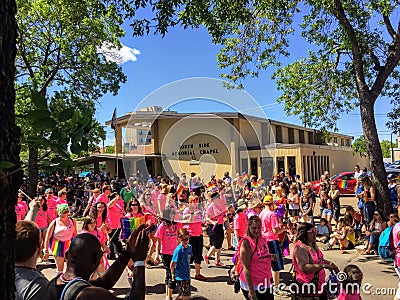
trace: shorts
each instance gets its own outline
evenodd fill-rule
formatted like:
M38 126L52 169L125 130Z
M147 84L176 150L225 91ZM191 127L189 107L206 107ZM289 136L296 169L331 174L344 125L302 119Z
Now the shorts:
M339 219L340 215L340 205L334 205L333 214L334 219L337 220Z
M351 250L355 248L355 245L350 241L348 241L348 245L345 249L345 247L341 247L341 250ZM341 245L340 241L339 244Z
M225 230L229 229L230 228L230 224L229 221L225 221L223 224Z
M178 294L180 296L189 296L191 295L190 288L190 280L177 280Z
M322 213L322 215L332 216L333 215L333 211L331 209L325 208Z
M276 254L278 258L276 261L271 261L271 266L273 271L281 271L284 269L283 258L282 250L277 240L273 240L275 241L267 241L270 254Z
M41 228L39 228L40 233L41 232L45 232L48 228L48 226L45 227Z
M217 249L221 249L224 240L224 236L223 225L221 224L214 225L210 224L208 225L208 229L207 231L210 238L210 242L211 246L213 246Z
M189 241L189 243L192 247L192 254L191 258L190 263L201 264L203 257L202 259L203 243L203 236L201 235L199 236L190 236Z
M299 216L299 209L289 209L289 215L292 217Z

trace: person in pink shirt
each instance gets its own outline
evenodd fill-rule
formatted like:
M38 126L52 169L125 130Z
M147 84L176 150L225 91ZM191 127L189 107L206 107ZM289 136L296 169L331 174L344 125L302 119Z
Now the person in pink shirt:
M243 237L244 237L247 230L248 220L246 213L245 213L247 209L247 201L244 199L239 199L237 205L236 213L233 219L233 224L234 234L237 242L238 244Z
M107 254L109 250L106 244L107 240L108 240L107 235L103 230L105 229L105 225L103 223L102 228L96 228L97 224L96 219L92 216L87 216L89 217L85 217L83 222L82 229L80 233L80 234L85 233L89 233L97 237L100 242L103 253L104 251L102 258L100 259L100 263L96 271L91 275L91 279L95 279L102 275L109 265L106 255Z
M170 220L174 218L174 213L172 208L168 207L164 210L163 214L167 218L164 218L162 223L159 226L155 234L158 241L157 246L157 258L161 254L162 261L166 272L165 284L166 286L166 299L172 299L172 292L173 290L172 281L173 283L170 267L171 262L174 251L178 244L177 233L179 228L177 223Z
M67 199L66 201L67 195L67 193L65 189L63 189L58 192L58 197L56 201L56 203L57 205L62 204L68 204Z
M202 231L203 213L200 208L199 199L197 195L191 195L188 200L189 204L183 211L184 228L186 228L190 234L189 243L192 247L192 254L191 261L193 261L195 265L195 280L206 280L207 278L200 273L202 257L203 245L203 229Z
M160 217L163 217L163 214L162 214L166 206L167 198L167 194L169 193L169 189L167 184L163 184L161 187L161 191L159 195L158 194L157 205L157 212Z
M340 286L340 292L338 296L338 300L362 300L360 293L361 285L362 284L363 274L359 267L355 265L348 265L344 268L343 272L347 275L345 279Z
M40 201L39 204L39 210L36 217L35 222L39 228L40 234L40 258L43 259L43 253L42 251L44 247L44 242L46 235L48 227L51 221L51 217L50 213L48 209L46 197L45 198L43 195L38 197Z
M219 267L224 265L220 260L220 254L224 238L224 232L223 227L224 217L227 210L226 203L221 203L220 195L218 192L214 192L211 196L210 201L206 209L205 214L206 220L208 224L207 233L210 238L210 244L211 246L207 254L203 256L204 261L208 267L209 265L209 257L215 253L216 257L215 266Z
M111 187L108 185L104 185L102 188L102 194L101 194L96 198L95 203L102 202L106 204L108 204L110 201L109 196L111 192Z
M24 200L23 199L23 194L21 193L19 193L17 203L15 207L15 211L17 216L17 221L21 220L25 220L24 219L28 211L28 207Z
M115 254L121 255L122 250L122 245L120 240L119 242L119 237L121 229L121 224L120 219L124 217L125 213L124 207L124 203L122 197L117 193L113 193L111 196L111 201L107 204L108 208L108 218L110 223L111 231L109 234L110 242L110 248L109 259L115 259Z
M245 212L247 215L248 219L252 216L259 216L259 215L264 208L264 204L259 200L255 201L253 201L250 207L250 209Z
M93 216L96 220L96 228L100 228L103 224L107 225L108 234L111 230L111 229L109 221L107 217L107 206L106 204L102 202L99 202L95 204L93 212Z
M261 219L257 216L252 216L249 220L245 235L239 245L239 261L242 263L237 265L236 273L239 277L242 292L246 299L257 299L264 300L275 299L270 290L271 268L271 260L276 259L276 256L270 254L266 239L261 235Z
M140 217L144 216L142 209L138 200L134 198L133 198L127 203L126 208L127 212L125 216L125 217L129 218L133 218Z
M283 256L281 247L279 241L279 234L280 234L286 231L286 227L279 224L277 216L274 211L274 207L273 198L271 195L266 195L263 200L265 207L261 212L259 216L262 222L262 234L264 238L268 241L268 245L270 253L277 255L277 260L272 262L272 272L274 284L274 296L283 296L285 292L279 289L280 277L280 271L284 270L283 260Z
M161 191L160 189L160 185L158 184L154 185L153 183L150 183L146 189L146 191L149 191L151 195L151 200L153 204L157 206L158 198Z
M49 188L45 190L45 195L50 216L50 221L54 220L58 216L57 211L57 204L53 198L54 192L53 194L53 189Z

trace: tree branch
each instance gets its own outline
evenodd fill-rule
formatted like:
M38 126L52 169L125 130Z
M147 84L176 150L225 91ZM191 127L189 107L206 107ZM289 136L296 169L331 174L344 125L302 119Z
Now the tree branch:
M340 0L336 0L334 1L336 9L336 16L339 22L343 27L347 33L348 36L351 43L355 73L357 86L360 92L362 91L367 92L369 91L368 87L365 81L362 56L360 52L360 48L358 42L354 29L350 23L348 19L345 14L344 9Z
M389 34L390 34L393 39L397 38L396 37L396 32L393 27L388 16L387 15L383 15L383 19Z

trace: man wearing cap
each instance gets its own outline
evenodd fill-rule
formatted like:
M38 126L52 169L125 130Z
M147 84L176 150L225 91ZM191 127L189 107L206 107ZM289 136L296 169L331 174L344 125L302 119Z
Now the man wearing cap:
M285 292L279 289L280 277L280 273L284 268L283 261L283 257L281 248L279 244L279 234L286 231L285 226L279 224L277 216L274 211L273 197L267 193L263 200L265 207L261 212L259 216L262 222L262 235L267 239L268 243L269 250L271 254L276 254L278 258L277 260L271 262L274 287L274 291L273 292L275 296L282 296L286 295Z

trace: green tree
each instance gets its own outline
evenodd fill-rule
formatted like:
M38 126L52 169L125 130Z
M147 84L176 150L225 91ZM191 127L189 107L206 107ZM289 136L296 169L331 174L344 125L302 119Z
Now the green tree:
M176 1L140 2L140 6L152 5L154 16L147 19L134 20L132 24L135 36L153 31L165 35L169 26L180 24L185 27L205 25L210 33L214 43L222 44L222 49L217 58L220 66L227 72L222 76L240 85L247 76L258 76L261 70L271 67L276 68L272 79L276 79L277 87L282 93L277 102L284 102L286 114L299 115L306 126L317 126L321 128L335 128L336 122L342 113L348 112L354 108L359 107L364 135L374 179L378 193L377 201L379 208L384 210L386 216L392 209L389 199L386 177L374 115L374 106L379 97L387 96L395 107L394 112L400 111L399 67L400 53L399 2L387 0L346 1L340 0L275 0L247 1L233 0L212 1ZM312 46L305 56L286 65L282 65L283 58L290 56L288 46L295 33L297 38L302 38Z
M382 148L383 157L386 158L391 158L392 156L392 148L396 148L398 146L395 143L391 142L388 140L384 140L380 142L381 150Z
M105 131L92 118L95 112L95 101L108 92L116 94L121 83L126 81L122 68L115 63L106 60L99 52L99 47L105 44L120 46L119 39L125 34L121 28L122 20L114 5L94 0L49 0L43 1L35 0L29 1L17 0L18 11L17 15L18 31L16 67L17 112L20 117L18 121L23 131L23 141L29 147L29 175L30 181L29 192L32 196L35 192L38 175L38 163L41 150L50 150L65 156L65 146L69 144L71 152L78 153L82 150L88 150L88 144L103 138ZM40 107L33 102L30 91L34 91L47 98L45 103L39 102ZM71 163L69 159L64 165Z
M364 136L363 135L353 141L352 146L353 151L358 153L361 155L366 155L368 152L367 146L366 145Z
M14 109L15 101L15 91L14 86L15 66L17 27L15 19L16 7L15 1L11 0L0 1L0 113L0 188L2 195L0 205L0 299L14 299L15 295L14 291L15 287L14 262L15 238L15 226L16 220L15 209L15 205L17 201L17 192L22 183L22 173L20 169L19 153L20 149L20 129L16 126Z

